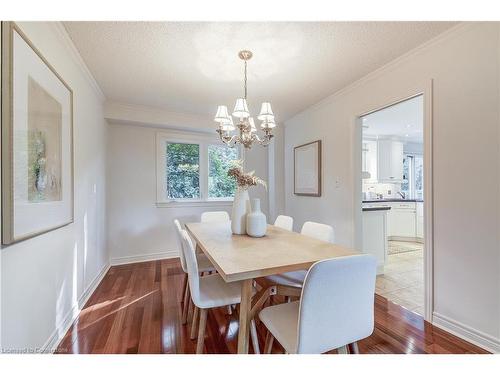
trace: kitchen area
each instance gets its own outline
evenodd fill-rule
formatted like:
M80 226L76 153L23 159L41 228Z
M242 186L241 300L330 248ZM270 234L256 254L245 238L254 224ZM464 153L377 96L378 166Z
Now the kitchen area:
M376 293L399 305L423 316L424 306L424 276L423 257L424 232L423 149L423 96L417 96L362 117L362 198L363 251L375 255L378 261Z

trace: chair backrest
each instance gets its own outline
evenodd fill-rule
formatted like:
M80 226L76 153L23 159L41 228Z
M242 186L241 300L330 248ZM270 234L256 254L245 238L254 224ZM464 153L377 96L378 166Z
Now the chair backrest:
M174 221L176 236L178 242L179 248L179 255L181 263L182 270L186 273L187 273L187 267L185 258L184 241L183 243L182 232L183 230L179 221L180 220L174 219Z
M293 218L289 216L281 215L279 215L276 219L274 225L286 230L292 231L293 229Z
M301 230L301 234L315 238L324 241L328 242L333 243L335 239L334 232L334 228L329 225L313 222L308 221L304 223Z
M297 353L311 353L319 354L358 341L371 335L374 327L374 301L376 270L376 258L370 255L356 255L347 257L329 259L315 263L308 272L305 279L300 302L298 329Z
M230 221L230 219L229 214L225 211L210 211L208 212L203 212L201 215L201 222L225 222Z
M182 235L184 246L185 257L187 266L189 287L190 287L191 297L195 305L199 305L200 298L199 279L199 272L198 265L196 257L195 249L191 239L186 230L182 230Z

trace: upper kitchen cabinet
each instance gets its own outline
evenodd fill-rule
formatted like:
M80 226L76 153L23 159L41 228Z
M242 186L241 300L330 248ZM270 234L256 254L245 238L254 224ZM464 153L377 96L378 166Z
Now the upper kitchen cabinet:
M385 183L391 183L402 182L403 178L403 142L387 139L378 140L377 147L377 162L378 182Z

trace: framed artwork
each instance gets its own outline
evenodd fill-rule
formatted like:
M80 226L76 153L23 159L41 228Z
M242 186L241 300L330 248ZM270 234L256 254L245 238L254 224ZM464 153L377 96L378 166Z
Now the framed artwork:
M321 196L321 140L316 141L294 147L294 195L312 196L317 197Z
M14 22L2 22L2 142L2 244L11 244L61 227L73 222L73 94L71 89Z

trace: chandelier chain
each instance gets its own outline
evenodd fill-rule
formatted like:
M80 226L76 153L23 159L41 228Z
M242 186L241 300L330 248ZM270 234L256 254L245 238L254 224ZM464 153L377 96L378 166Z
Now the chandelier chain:
M247 62L245 59L244 64L244 98L247 99Z

